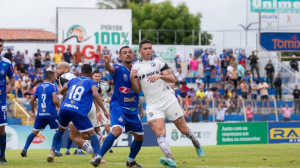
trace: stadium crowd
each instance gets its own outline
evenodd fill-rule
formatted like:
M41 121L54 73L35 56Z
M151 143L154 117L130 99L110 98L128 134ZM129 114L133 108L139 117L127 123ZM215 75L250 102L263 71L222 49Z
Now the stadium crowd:
M225 115L238 114L244 114L242 107L242 103L238 97L239 93L244 100L251 100L251 103L246 104L245 113L248 121L252 121L254 113L258 112L257 103L259 97L263 103L264 111L268 110L269 105L268 88L275 88L275 98L281 100L282 98L282 82L280 74L277 74L274 80L275 70L271 60L266 65L264 69L266 73L265 78L260 78L258 63L259 59L254 50L248 58L243 50L238 56L234 56L232 52L223 51L219 56L212 51L205 50L201 56L197 57L190 53L187 60L183 60L178 53L174 60L176 69L172 69L176 78L176 82L173 87L177 98L185 112L186 121L191 122L199 122L202 115L202 121L208 121L209 114L211 114L212 100L217 108L217 121L224 122ZM72 54L68 48L64 54L59 50L51 57L49 52L43 53L38 49L34 54L30 54L26 49L23 54L18 50L14 55L9 48L3 56L12 61L14 69L15 81L14 94L18 97L26 98L28 102L31 98L37 86L45 80L45 71L50 70L55 71L57 64L63 61L68 62L72 67L70 72L79 77L84 60L80 47L77 47L75 52ZM105 46L101 52L98 48L94 55L94 60L90 63L94 70L101 72L101 80L107 81L113 89L113 79L105 69L102 56L112 51ZM299 98L300 92L296 86L294 92L295 106L300 114L300 103ZM120 62L118 49L112 56L111 65ZM290 65L293 70L298 71L298 63L293 55ZM192 82L195 78L195 82L188 87L186 80L188 77ZM187 64L187 72L184 76L182 68L184 64ZM143 115L143 103L141 100L140 107L140 114ZM136 51L134 51L134 63L138 58ZM200 66L202 66L204 71L200 72Z

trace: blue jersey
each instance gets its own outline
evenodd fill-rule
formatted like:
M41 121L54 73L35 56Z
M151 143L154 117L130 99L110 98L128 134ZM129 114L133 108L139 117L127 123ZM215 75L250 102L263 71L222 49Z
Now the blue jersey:
M37 117L42 117L40 118L46 117L44 118L49 117L56 118L57 116L57 111L55 105L53 101L53 93L57 93L57 87L53 84L48 82L44 82L38 86L33 96L37 98L38 100L38 106Z
M220 76L220 65L218 63L215 67L217 77L218 76Z
M220 54L220 56L219 56L221 61L224 60L225 60L225 59L227 55L228 54Z
M206 53L205 52L202 56L202 61L204 65L206 65L208 61L208 54Z
M205 76L210 76L211 74L211 67L209 66L205 66L204 72L205 70Z
M85 116L87 116L90 111L94 100L92 92L92 86L98 86L98 83L90 78L81 76L81 77L74 78L69 81L67 85L68 87L68 93L61 106L61 109L63 109L76 112L81 114Z
M13 68L11 64L11 61L4 57L1 57L0 66L0 98L0 103L1 105L5 105L6 103L6 95L7 97L6 90L6 76L9 76L7 77L12 78L14 76L13 73Z
M138 107L139 99L139 94L135 93L132 88L130 78L130 71L122 64L115 64L114 67L114 74L110 74L113 78L114 82L114 90L111 101L111 107L116 106L120 106L131 111L136 112L136 110L134 110Z

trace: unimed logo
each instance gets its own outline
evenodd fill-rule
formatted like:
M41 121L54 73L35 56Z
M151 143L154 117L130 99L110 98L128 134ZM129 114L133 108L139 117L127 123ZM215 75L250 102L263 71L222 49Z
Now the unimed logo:
M43 143L45 140L44 134L43 136L40 132L36 137L35 135L35 137L32 142L32 143L37 144Z
M299 139L300 137L300 128L272 128L270 131L270 139Z

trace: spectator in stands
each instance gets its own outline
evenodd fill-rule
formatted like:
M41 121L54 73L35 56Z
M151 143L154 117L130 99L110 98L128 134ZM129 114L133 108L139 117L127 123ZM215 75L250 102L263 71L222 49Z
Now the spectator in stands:
M191 78L197 78L199 76L198 71L199 62L196 57L197 56L193 56L193 58L190 62L189 65L190 63L191 73Z
M199 122L200 118L200 114L202 110L201 102L200 102L199 98L196 98L193 102L192 104L193 108L191 111L191 117L192 115L191 119L192 117L191 121L194 122Z
M245 79L242 79L241 82L241 87L240 85L241 91L241 97L246 100L247 100L248 90L248 86L246 82L245 83Z
M211 101L213 100L213 93L210 88L207 88L207 91L205 93L206 104L209 106Z
M60 50L57 50L57 54L56 52L53 57L53 61L54 61L56 66L60 63L63 58L63 56Z
M74 58L74 65L77 67L79 63L82 63L83 61L83 53L80 51L80 47L78 46L77 45L75 53L73 54Z
M177 69L181 68L181 61L179 53L177 53L175 59L174 57L175 65L176 70Z
M221 86L220 87L221 81L221 72L222 74L220 66L220 60L218 60L216 65L215 66L216 80L217 87L220 88Z
M227 70L226 79L230 79L231 77L231 73L233 70L234 66L232 62L228 64L230 65L227 67Z
M190 96L193 100L195 98L196 94L195 90L192 88L190 88L187 93L187 96Z
M231 64L232 62L233 66L233 67L237 68L237 62L234 56L233 57L233 52L230 52L229 55L229 63Z
M190 76L190 64L189 64L192 59L193 59L193 56L191 52L189 55L189 56L186 61L188 63L187 68L187 77Z
M24 66L27 71L28 68L30 63L31 65L32 63L32 55L28 53L28 52L27 48L24 53Z
M270 83L271 85L272 90L273 88L273 79L274 71L274 67L271 60L270 61L269 59L268 64L267 63L265 67L266 73L266 77L267 75L266 79L267 83Z
M22 76L24 73L26 73L27 69L26 70L24 64L20 64L20 68L18 69Z
M37 76L36 77L36 72L34 71L30 71L30 74L28 76L30 79L33 85L36 84Z
M227 58L226 50L223 50L222 54L219 55L221 61L225 60L226 56Z
M231 113L235 114L240 113L241 113L240 106L241 108L240 103L240 102L238 98L237 92L232 92L232 96L230 100L231 102L230 106L229 106L228 110L232 112Z
M225 113L227 110L227 106L225 102L223 100L218 106L218 110L216 118L217 120L217 122L224 122L225 117Z
M211 76L214 77L216 76L215 70L215 66L217 63L217 62L219 59L217 55L215 55L213 51L210 51L208 57L208 62L211 68Z
M133 57L132 64L134 64L137 60L138 62L138 58L137 51L136 50L133 50Z
M4 57L8 59L12 62L13 62L13 56L10 48L9 47L7 51L4 55Z
M299 65L296 59L296 57L294 54L291 59L289 65L290 63L291 68L298 72L299 72Z
M50 66L51 64L51 59L50 54L51 53L47 52L46 53L43 60L44 62L45 67L46 66Z
M29 80L32 80L28 77L28 73L24 73L23 78L22 76L22 80L23 84L22 82L23 87L26 87L31 85L31 81Z
M205 103L204 99L205 101L205 93L203 88L202 88L196 92L196 98L197 98L202 101L202 105L203 104Z
M279 73L275 79L274 83L275 91L275 97L277 100L279 96L280 101L282 97L282 83L281 76Z
M207 63L208 61L208 50L206 50L208 49L204 50L204 52L201 57L202 61L203 68Z
M99 49L98 48L94 54L94 56L95 60L94 63L96 66L97 67L98 63L101 59L101 50ZM99 68L95 68L97 69Z
M248 104L245 110L246 117L248 122L251 122L253 119L253 113L251 109L251 106L249 105Z
M217 104L217 102L220 102L222 97L221 94L218 89L212 89L213 93L213 97L215 101L215 104Z
M106 47L108 46L104 46L104 47L101 54L103 56L109 54L110 54L110 50Z
M211 76L211 67L209 62L208 61L204 68L205 80L205 84L204 89L207 88L209 88Z
M280 106L281 112L283 115L284 121L290 121L291 113L295 110L295 106L294 105L296 104L293 104L292 108L289 108L288 102L287 104L286 102L285 107L284 109L281 105L281 108Z
M203 107L201 109L202 119L203 122L208 122L209 118L208 120L209 114L209 107L208 106L210 105L205 104L201 106Z
M34 55L34 58L35 68L38 69L42 68L42 58L41 54L40 49L37 49L37 51Z
M245 69L243 65L239 64L237 68L238 77L238 81L242 81L240 80L243 79L245 74Z
M225 97L231 98L232 97L232 93L230 89L225 89L224 96Z
M33 71L35 75L36 71L36 70L31 63L30 65L29 63L29 68L27 69L27 73L30 74L31 74L31 71Z
M299 114L300 112L300 90L298 89L298 85L295 85L295 89L293 91L292 95L294 96L294 100L295 114L297 113L297 109Z
M268 98L268 91L269 85L265 82L263 81L265 80L261 80L259 84L258 85L258 90L259 88L262 103L262 107L268 108L269 107Z
M111 61L115 64L119 62L120 64L122 62L119 57L119 50L117 50L116 49L115 54L112 55L113 60ZM136 51L136 50L135 49L135 51Z
M245 81L249 86L250 84L250 77L251 79L250 75L252 75L250 71L248 70L246 70L245 73L244 77Z
M254 77L254 71L255 69L258 77L259 78L260 77L259 72L258 63L258 59L260 59L256 56L258 55L255 55L255 51L252 51L252 55L250 55L248 59L250 62L251 70L253 74L252 74Z
M21 64L24 64L23 59L24 61L24 57L23 54L20 53L20 51L17 51L16 55L14 56L15 66L16 67L19 69L20 69Z
M245 70L246 68L246 60L247 58L244 50L240 52L242 53L239 54L239 64L243 66Z
M198 79L195 80L195 84L196 83L198 87L196 88L199 88L194 90L198 91L200 88L200 87L204 87L204 83L201 78L200 76L196 78ZM199 86L198 85L199 83Z
M71 61L73 58L73 56L69 48L67 48L66 51L63 56L63 60L66 62L71 63Z
M224 60L221 61L222 76L222 79L223 85L226 80L227 74L227 69L229 65L229 58L227 55Z
M189 86L188 88L186 82L182 82L182 85L180 89L181 91L183 89L184 92L187 93L189 89Z
M257 97L259 88L258 87L258 83L257 79L253 79L255 80L251 83L251 98L252 102L250 103L252 103L252 107L256 109L257 107Z
M176 86L179 87L179 85L183 83L185 81L185 77L183 73L182 72L181 68L178 68L176 73L175 74L176 82Z
M238 82L238 73L235 67L234 66L232 71L228 71L230 78L231 81L233 82L235 91L237 90Z

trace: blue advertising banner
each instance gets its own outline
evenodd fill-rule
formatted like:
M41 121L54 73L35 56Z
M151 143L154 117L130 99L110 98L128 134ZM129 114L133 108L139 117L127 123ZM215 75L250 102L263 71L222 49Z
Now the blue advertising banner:
M300 51L300 33L261 33L261 40L260 42L262 47L270 51Z
M300 122L270 122L272 123L268 123L268 131L269 143L300 143Z

